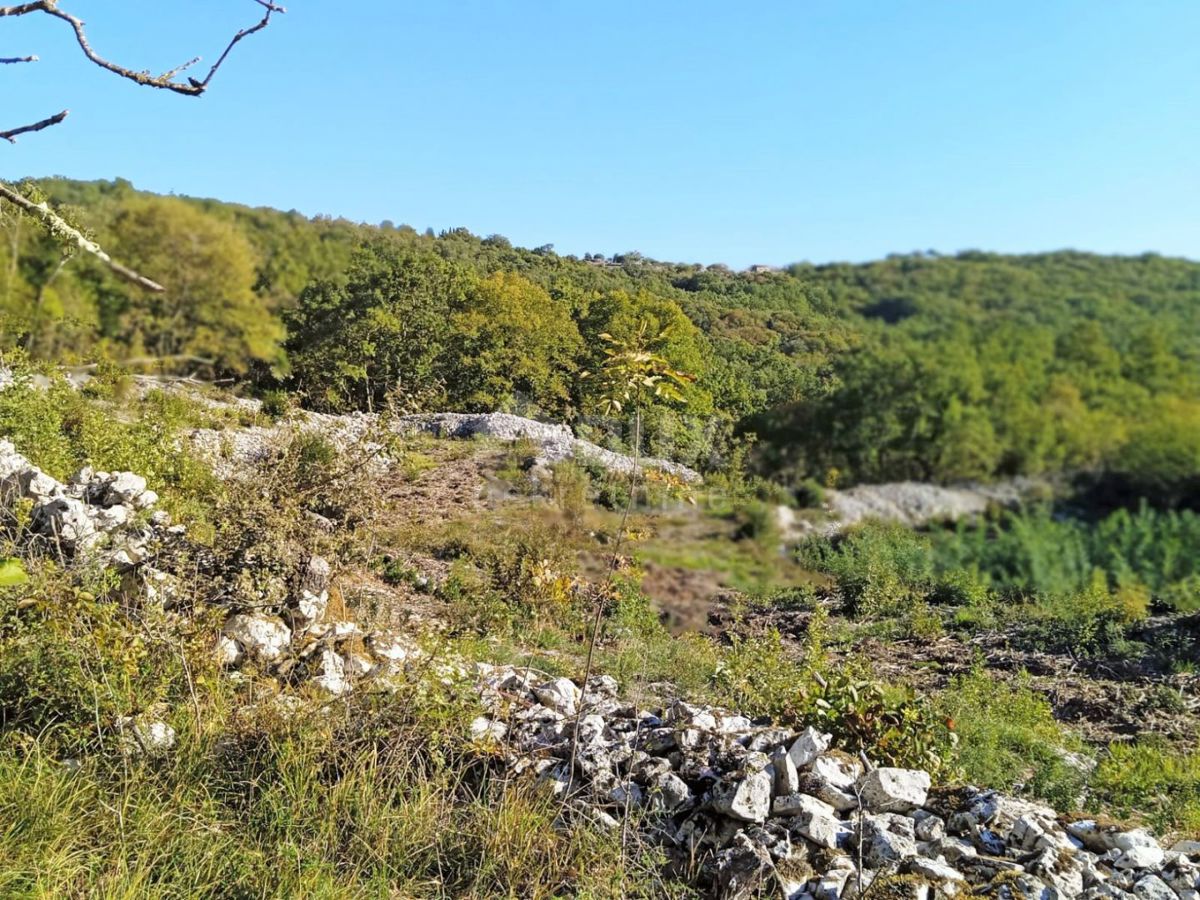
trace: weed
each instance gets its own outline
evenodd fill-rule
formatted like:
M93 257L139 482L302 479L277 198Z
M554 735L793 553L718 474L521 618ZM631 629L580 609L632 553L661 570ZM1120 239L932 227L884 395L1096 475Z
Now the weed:
M1096 805L1112 809L1123 815L1141 815L1152 825L1161 831L1177 831L1200 836L1200 752L1174 749L1163 740L1148 736L1135 744L1111 746L1107 755L1102 758L1091 780Z
M1050 704L1030 687L1026 677L1012 685L996 679L980 667L957 679L937 698L937 709L958 735L957 762L969 782L1004 789L1022 788L1028 793L1052 802L1060 809L1072 809L1085 783L1085 774L1072 764L1067 753L1079 753L1082 749L1078 741L1067 734L1055 719Z

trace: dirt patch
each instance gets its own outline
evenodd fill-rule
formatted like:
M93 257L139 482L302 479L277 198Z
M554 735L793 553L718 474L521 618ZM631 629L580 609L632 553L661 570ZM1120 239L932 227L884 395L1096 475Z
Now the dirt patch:
M1088 658L1023 648L1012 633L993 631L970 636L949 634L933 639L853 637L829 649L835 662L853 659L869 666L874 678L889 684L904 684L925 695L938 691L979 665L996 679L1015 684L1022 679L1047 699L1059 720L1073 727L1085 740L1097 744L1131 740L1152 732L1185 746L1200 746L1200 674L1170 671L1154 658ZM710 626L717 634L743 633L762 634L777 628L787 645L798 652L807 636L811 611L753 606L741 621L735 621L727 605L712 611ZM1200 625L1195 616L1156 620L1146 628L1161 640L1176 640ZM853 634L857 624L833 615L829 621L832 632Z
M513 494L510 486L496 478L494 474L504 458L504 451L494 448L474 448L468 445L466 453L462 444L436 443L421 447L420 453L429 460L429 468L412 475L399 466L382 479L380 485L386 509L385 518L413 524L426 524L460 518L479 510L492 508L512 498Z
M645 563L642 590L655 604L669 630L676 635L686 632L714 633L709 614L714 606L727 601L730 592L722 585L720 573L662 566L653 563Z

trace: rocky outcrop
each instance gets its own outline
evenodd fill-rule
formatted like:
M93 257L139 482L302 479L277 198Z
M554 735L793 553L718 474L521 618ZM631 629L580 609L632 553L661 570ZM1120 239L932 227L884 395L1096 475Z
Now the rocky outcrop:
M428 433L440 437L460 438L487 437L503 441L530 440L539 446L539 461L546 463L575 458L594 460L608 470L624 474L632 473L634 462L630 456L605 449L591 442L575 437L568 425L544 423L505 413L470 414L438 413L405 416L397 420L395 428L402 433ZM666 460L651 457L640 460L643 466L660 470L689 482L699 481L701 475L688 467Z
M428 434L447 439L466 439L481 437L506 442L528 439L537 446L537 462L545 464L570 459L592 460L611 471L628 475L635 464L630 456L612 451L576 437L567 425L545 423L505 413L468 414L438 413L404 416L389 421L388 426L394 433L402 435ZM195 429L189 435L190 443L223 475L267 458L294 431L318 433L341 448L381 449L371 441L380 437L381 419L365 412L337 416L306 412L292 422L267 427L259 426L221 430ZM699 473L685 466L666 460L651 457L640 460L643 467L657 469L689 482L701 481Z
M782 506L777 508L777 517L781 530L787 538L798 539L816 535L831 536L870 519L893 522L913 527L981 516L992 506L1016 507L1031 497L1045 493L1048 484L1034 479L1018 478L994 484L970 484L955 486L944 486L919 482L904 482L860 485L843 490L826 490L821 520L809 520L797 515L796 511Z

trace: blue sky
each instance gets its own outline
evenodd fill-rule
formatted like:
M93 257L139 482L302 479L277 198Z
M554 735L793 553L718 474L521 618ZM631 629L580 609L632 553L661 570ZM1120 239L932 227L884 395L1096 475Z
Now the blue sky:
M3 175L124 176L146 189L440 229L461 226L531 246L552 242L561 253L640 251L657 259L734 264L867 259L914 249L1032 251L1062 248L1200 256L1200 4L1193 0L909 0L817 0L584 2L580 0L344 3L292 0L287 15L241 45L202 100L166 95L117 80L82 61L64 22L5 21L5 55L38 53L40 64L4 68L6 127L70 107L68 123L4 148ZM252 0L62 0L87 20L94 47L132 67L162 71L199 52L212 60L234 30L258 17Z

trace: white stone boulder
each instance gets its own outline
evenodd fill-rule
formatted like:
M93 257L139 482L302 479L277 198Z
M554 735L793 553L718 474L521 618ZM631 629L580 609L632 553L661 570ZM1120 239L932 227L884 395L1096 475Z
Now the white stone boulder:
M217 639L214 650L215 657L218 665L224 668L231 668L237 666L242 660L244 656L241 646L238 641L225 634L220 634Z
M1159 869L1165 860L1165 853L1155 838L1142 828L1113 834L1110 842L1114 848L1121 853L1113 863L1119 869Z
M908 812L924 805L931 785L930 775L925 771L885 767L872 769L858 783L858 788L864 807L873 812Z
M740 779L726 782L715 788L711 804L714 811L741 821L760 823L766 821L770 812L772 783L772 774L764 769L747 775Z
M120 734L120 745L123 751L131 755L143 755L151 757L161 757L175 747L177 740L176 731L166 722L147 717L124 717L117 722L117 727Z
M68 553L84 550L93 545L102 536L86 504L74 498L57 497L34 508L31 518L31 530L55 543Z
M233 615L226 623L224 629L224 635L236 641L247 656L261 662L273 662L279 659L290 644L292 632L278 617L265 615L260 613L242 613Z
M808 727L796 737L787 751L788 755L795 766L799 769L809 765L830 747L832 736L821 732L814 728Z
M319 689L332 696L340 696L351 690L352 685L347 670L346 661L335 651L331 649L323 649L320 654L315 670L316 674L311 683Z
M580 690L571 680L565 677L560 677L534 687L532 692L540 703L565 715L575 715L578 710L578 705L580 698Z

